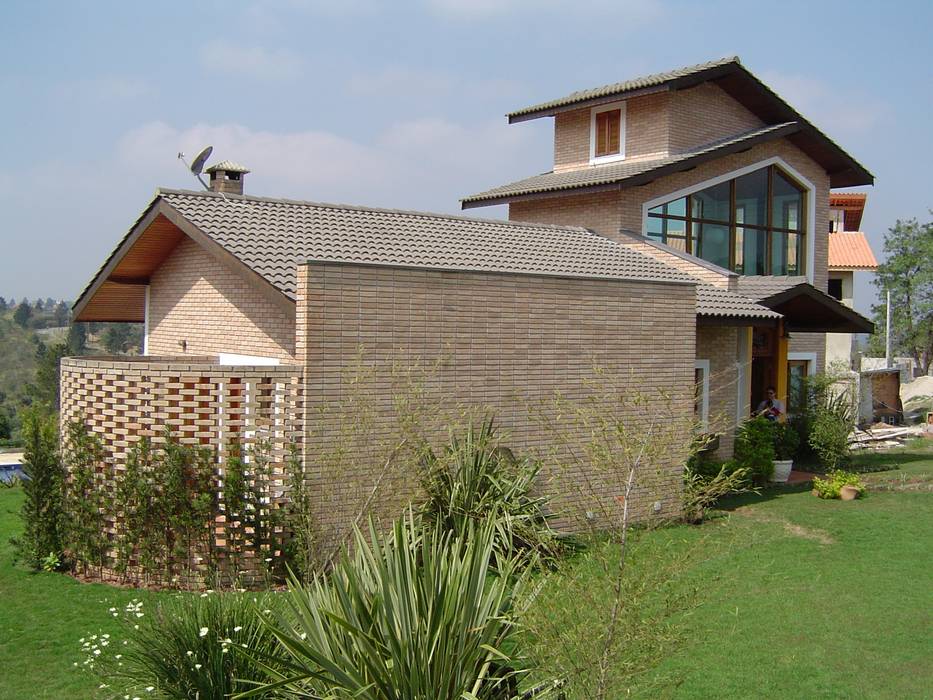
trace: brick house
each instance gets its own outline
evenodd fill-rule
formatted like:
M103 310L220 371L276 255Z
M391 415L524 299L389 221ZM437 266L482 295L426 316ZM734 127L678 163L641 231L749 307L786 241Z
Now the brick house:
M796 397L789 389L789 377L815 373L825 368L826 334L871 332L872 324L828 293L829 207L831 188L873 184L870 173L747 70L736 57L583 91L508 114L510 123L549 117L554 119L554 170L463 198L463 208L507 203L511 220L580 225L662 261L713 287L738 293L778 313L781 317L756 319L697 317L696 374L715 432L722 433L721 456L731 454L731 431L764 397L766 387L773 385L792 411Z
M679 418L696 417L721 436L720 454L731 454L733 429L768 381L786 393L788 362L805 352L813 372L822 366L825 331L867 330L869 323L825 293L829 187L871 183L872 176L733 60L580 93L510 115L511 121L555 116L555 171L464 199L464 207L509 202L510 222L259 197L242 194L247 169L226 161L210 168L210 193L160 189L73 306L76 320L144 323L145 349L139 358L68 358L62 362L62 420L82 420L103 439L108 460L117 464L133 441L169 426L186 440L222 447L232 437L270 436L279 457L297 439L318 498L319 521L337 528L359 509L348 485L373 482L373 473L330 473L315 462L317 442L336 439L332 419L318 410L336 406L347 391L347 371L360 353L414 363L443 358L436 383L441 393L458 402L492 406L517 452L548 450L550 439L528 414L528 403L554 394L582 398L582 382L596 364L631 376L641 391L673 396ZM678 513L684 454L674 451L637 493L636 513ZM746 183L767 183L764 195L750 187L741 222L734 215ZM574 516L588 507L562 492L557 506ZM606 483L602 495L610 502L621 492L620 484ZM737 230L762 244L733 245ZM401 489L387 501L405 501Z

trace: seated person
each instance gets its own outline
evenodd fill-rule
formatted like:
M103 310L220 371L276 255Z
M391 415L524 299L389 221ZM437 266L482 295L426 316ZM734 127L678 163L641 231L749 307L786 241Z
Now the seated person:
M759 404L755 412L755 417L762 416L769 420L776 421L780 419L785 413L785 408L783 403L776 398L776 389L772 386L767 387L767 398Z

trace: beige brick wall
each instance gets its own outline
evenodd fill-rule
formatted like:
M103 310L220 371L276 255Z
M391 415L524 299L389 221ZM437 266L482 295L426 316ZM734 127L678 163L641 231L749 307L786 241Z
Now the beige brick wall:
M667 155L669 151L669 113L670 95L665 92L633 98L625 101L625 152L626 160ZM589 167L590 147L591 109L585 108L556 115L554 125L554 171L561 171Z
M444 359L431 383L436 395L471 405L495 407L499 426L510 435L508 443L517 453L547 454L554 442L529 415L527 404L546 400L558 390L571 399L583 397L595 363L637 377L638 388L647 393L671 390L676 413L685 421L690 420L694 351L695 308L693 286L341 265L313 264L299 268L298 355L307 368L309 459L311 465L328 435L318 437L321 420L339 426L339 403L350 392L348 373L361 346L368 361L425 362ZM347 473L332 473L324 463L315 472L322 523L335 528L356 513L360 483L369 484L376 478L362 461ZM665 517L678 513L682 461L676 453L649 468L636 496L636 512L643 516L649 504L661 499ZM556 495L555 508L571 521L593 507L575 490L593 474L552 473L546 486ZM411 484L404 484L377 500L384 508L395 509L412 494ZM390 426L389 387L375 391L385 401L378 425ZM599 489L601 499L610 501L621 492L621 484L606 484ZM635 424L653 414L650 406L629 416Z
M712 326L698 326L696 333L696 358L710 360L709 397L709 431L721 435L717 458L727 459L732 456L736 420L738 393L736 364L737 332L736 327Z
M149 334L148 353L152 355L215 355L222 352L272 357L285 361L293 360L294 344L294 321L227 267L219 262L191 239L186 238L151 277L149 304ZM187 342L186 350L182 350L181 341Z
M621 212L619 206L619 192L610 192L554 197L536 200L517 201L509 204L509 220L577 226L583 226L603 235L612 238L621 225Z
M763 122L714 83L704 83L693 88L670 93L670 153L677 153L763 126Z

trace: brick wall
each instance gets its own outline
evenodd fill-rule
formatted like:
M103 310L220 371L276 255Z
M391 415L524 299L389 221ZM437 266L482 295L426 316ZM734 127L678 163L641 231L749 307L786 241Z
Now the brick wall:
M704 83L695 87L670 93L669 121L670 125L670 153L677 153L763 126L763 122L746 108L713 83Z
M215 355L222 352L272 357L285 361L292 361L294 349L294 321L227 267L223 265L191 239L185 238L153 275L150 284L148 353L154 355L170 355L189 354L195 356ZM186 350L182 350L181 341L187 342Z
M710 360L709 397L709 431L721 435L717 458L727 459L732 456L736 420L738 393L736 364L737 354L737 328L718 326L698 326L696 334L696 358Z
M155 446L164 443L164 432L167 428L180 443L210 447L217 456L218 490L223 477L223 457L229 444L236 441L247 451L258 439L269 440L273 485L281 496L285 487L284 465L290 442L302 443L303 382L300 367L285 365L270 367L218 366L203 358L63 358L61 365L61 419L63 428L77 420L99 439L103 449L103 461L97 468L112 489L114 476L125 470L127 454L140 439L147 436ZM226 520L221 513L215 521L214 536L222 571L228 554L225 550ZM109 513L107 531L114 536L119 513ZM142 579L145 574L131 563L129 580ZM262 568L261 562L239 562L254 569ZM199 570L199 552L191 563L193 571ZM196 579L180 583L199 586L204 582Z
M530 415L527 404L550 399L557 390L572 399L582 398L595 363L636 377L636 387L643 392L671 391L673 408L684 421L690 420L694 349L695 306L693 286L341 265L313 264L299 268L298 353L306 371L308 462L312 465L328 439L328 430L320 431L321 420L337 429L342 403L351 390L348 373L362 347L366 361L411 363L443 360L430 382L434 396L471 405L495 407L499 426L510 435L508 445L518 453L546 454L555 443ZM335 529L358 512L360 494L368 493L376 477L364 461L352 462L343 473L335 473L324 463L313 469L322 523ZM636 495L635 513L643 517L650 502L662 500L664 517L679 513L682 459L675 452L650 468ZM555 509L566 516L565 524L577 523L582 511L593 509L576 490L595 474L551 473L546 487L555 494ZM376 500L385 513L395 510L412 495L411 484L401 483ZM391 382L387 379L373 390L383 403L376 423L391 431ZM622 487L617 483L604 483L598 490L601 499L612 501ZM648 419L656 405L631 412L632 424Z

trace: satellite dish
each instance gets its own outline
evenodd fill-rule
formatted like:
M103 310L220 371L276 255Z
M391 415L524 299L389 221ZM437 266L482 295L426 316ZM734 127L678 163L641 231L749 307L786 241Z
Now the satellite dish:
M209 145L202 149L194 159L190 167L191 172L196 176L200 175L207 160L211 155L213 147Z

